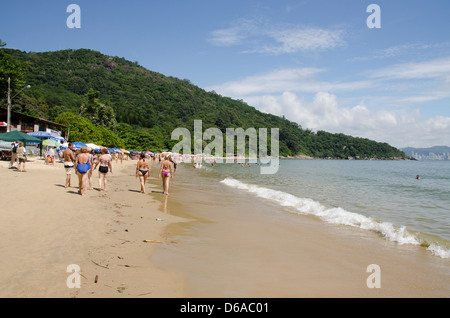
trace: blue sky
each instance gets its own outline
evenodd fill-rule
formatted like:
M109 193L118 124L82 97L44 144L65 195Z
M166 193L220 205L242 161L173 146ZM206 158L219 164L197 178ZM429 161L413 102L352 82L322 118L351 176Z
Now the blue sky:
M135 61L146 68L167 75L189 80L205 90L242 100L262 111L284 116L308 129L342 133L389 143L397 147L426 147L436 145L450 145L450 0L418 0L299 0L295 1L215 0L138 1L58 0L34 1L5 1L1 7L0 38L8 43L7 47L36 52L86 48ZM66 21L70 14L66 10L70 4L77 4L81 9L81 28L68 28ZM377 4L380 9L380 28L369 28L366 21L373 12L366 12L369 4Z

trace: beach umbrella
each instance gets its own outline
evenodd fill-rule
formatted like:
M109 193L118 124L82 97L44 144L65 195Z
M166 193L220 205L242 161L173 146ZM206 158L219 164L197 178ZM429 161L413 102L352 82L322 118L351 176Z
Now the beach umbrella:
M66 140L62 137L53 136L49 138L52 139L60 143L61 143Z
M87 145L85 143L81 142L73 142L74 149L80 149L82 147L87 147Z
M38 138L49 138L53 136L52 134L44 131L36 131L38 132L33 132L27 133L28 135Z
M67 149L68 148L68 144L66 141L64 144L63 142L60 146L60 149Z
M43 147L44 146L53 147L59 147L60 145L60 143L59 142L52 139L47 139L42 142Z
M95 151L100 151L101 149L101 147L97 145L92 143L89 143L85 145L90 148L91 148Z
M0 122L0 126L3 127L7 127L7 122L2 122L4 121ZM13 126L14 125L10 125L11 129Z

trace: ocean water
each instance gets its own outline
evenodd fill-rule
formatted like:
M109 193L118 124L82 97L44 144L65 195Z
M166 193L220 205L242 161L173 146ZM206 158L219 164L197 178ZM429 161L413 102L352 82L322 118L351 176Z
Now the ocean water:
M261 203L267 202L278 207L277 212L290 213L298 216L313 215L325 222L358 228L375 232L386 239L402 244L423 245L432 254L442 258L450 258L450 161L388 161L366 160L290 160L281 160L278 172L272 175L261 174L261 166L253 163L249 166L235 163L225 163L213 165L203 163L198 173L208 180L207 184L219 183L257 200Z

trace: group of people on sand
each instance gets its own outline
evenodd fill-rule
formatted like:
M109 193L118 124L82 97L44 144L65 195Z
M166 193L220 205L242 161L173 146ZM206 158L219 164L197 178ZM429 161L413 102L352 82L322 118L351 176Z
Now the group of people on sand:
M93 171L99 166L98 191L106 191L107 179L108 173L112 173L112 158L106 148L103 148L100 156L97 156L89 147L81 147L80 152L75 156L73 149L73 143L69 143L68 148L63 151L64 166L66 173L65 189L66 188L71 186L71 177L74 170L78 177L79 185L79 194L84 195L86 191L89 182L89 190L92 190L92 179ZM101 185L103 180L103 186Z
M14 165L17 160L18 162L18 166L17 171L24 172L26 172L25 168L26 158L26 150L24 146L24 143L17 140L11 144L11 150L10 148L11 154L11 160L9 166L9 168L14 168Z
M173 178L175 171L174 167L174 163L170 155L166 155L161 162L160 169L158 174L158 178L162 178L163 190L165 195L168 195L169 187L169 180ZM145 183L150 173L150 161L146 157L146 155L142 153L138 161L136 168L136 177L139 177L141 188L141 193L145 193Z
M102 153L98 157L89 147L81 147L80 152L75 156L73 149L73 143L69 143L68 148L63 151L64 166L66 174L65 188L70 187L72 173L75 172L78 177L79 195L85 195L89 183L89 190L92 190L92 179L93 171L98 168L99 175L98 182L98 191L106 191L107 179L108 174L112 172L112 161L113 159L106 148L102 148ZM172 179L174 174L174 164L171 156L165 156L163 162L162 160L158 178L162 178L164 194L168 196L169 184L169 179ZM136 177L139 177L141 189L141 193L145 193L145 183L150 173L150 163L145 154L141 154L136 167Z

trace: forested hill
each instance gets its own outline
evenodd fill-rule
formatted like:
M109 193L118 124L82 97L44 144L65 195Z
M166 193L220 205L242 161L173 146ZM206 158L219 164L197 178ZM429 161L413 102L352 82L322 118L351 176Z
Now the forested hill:
M274 128L279 128L280 136L280 154L294 156L299 154L320 157L346 158L350 157L371 158L381 158L406 157L403 152L387 144L340 134L333 134L322 131L315 133L285 118L261 112L241 101L222 96L214 92L208 92L192 84L189 80L170 77L146 69L135 62L128 61L123 58L108 56L96 51L85 49L38 53L7 49L1 49L3 55L8 54L13 60L25 64L23 81L32 86L14 99L13 110L54 121L62 122L71 126L71 136L79 141L94 142L102 144L117 143L130 149L141 150L148 149L152 150L171 149L178 141L170 140L171 132L178 127L184 127L192 131L194 120L201 119L205 130L210 127L217 127L223 131L227 128ZM87 125L94 135L96 127L105 126L115 138L104 140L99 133L90 140L82 140L86 135ZM101 106L103 110L95 121L88 115L89 105ZM83 121L78 115L84 116Z

